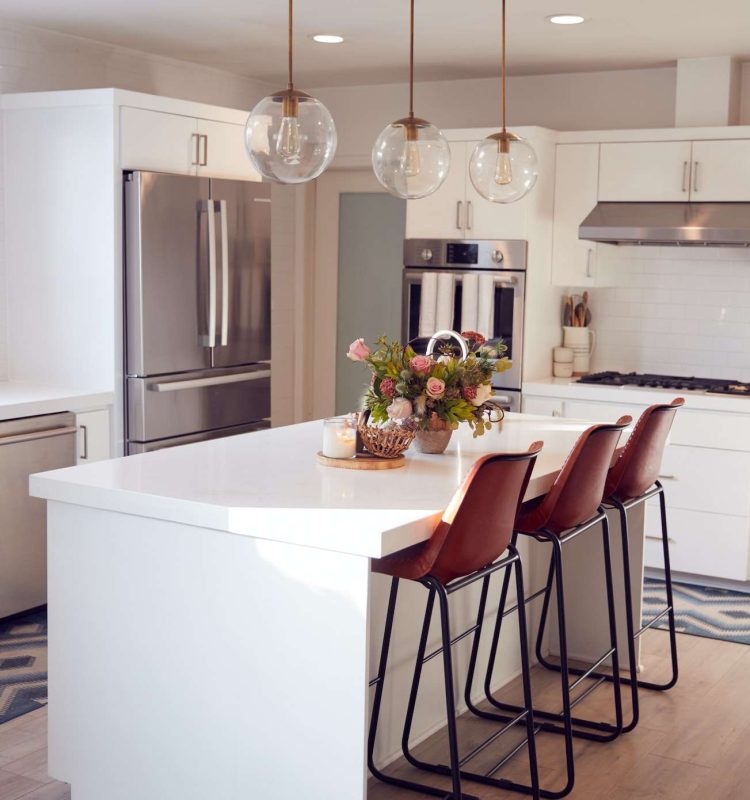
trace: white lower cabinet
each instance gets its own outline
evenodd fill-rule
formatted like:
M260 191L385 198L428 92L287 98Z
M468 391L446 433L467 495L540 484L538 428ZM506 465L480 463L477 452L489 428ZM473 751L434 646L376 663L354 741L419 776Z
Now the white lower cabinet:
M750 415L684 409L678 412L660 469L660 479L665 488L672 571L739 581L750 580ZM570 399L562 397L537 396L523 393L524 412L586 420L592 422L612 422L624 414L630 414L635 421L647 406L634 404ZM660 569L664 566L658 498L647 502L646 523L645 566Z
M83 464L95 461L105 460L111 457L111 446L110 413L108 408L76 413L76 424L78 429L77 442L77 463Z

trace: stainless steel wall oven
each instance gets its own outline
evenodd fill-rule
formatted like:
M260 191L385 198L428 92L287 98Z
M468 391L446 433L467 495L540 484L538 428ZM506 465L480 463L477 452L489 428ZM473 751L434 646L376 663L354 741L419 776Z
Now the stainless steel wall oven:
M460 332L471 330L481 333L490 342L500 339L506 344L513 363L512 369L495 375L493 384L504 399L502 403L508 410L520 410L527 242L520 240L457 240L407 239L404 245L403 340L411 342L416 350L423 352L430 337L437 330L450 329Z

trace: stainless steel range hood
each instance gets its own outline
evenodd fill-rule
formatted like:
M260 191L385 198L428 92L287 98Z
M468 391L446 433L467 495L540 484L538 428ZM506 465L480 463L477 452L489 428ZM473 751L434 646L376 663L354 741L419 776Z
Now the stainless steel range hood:
M600 202L591 212L579 227L579 239L615 244L646 245L705 246L750 246L750 202L719 203L623 202Z

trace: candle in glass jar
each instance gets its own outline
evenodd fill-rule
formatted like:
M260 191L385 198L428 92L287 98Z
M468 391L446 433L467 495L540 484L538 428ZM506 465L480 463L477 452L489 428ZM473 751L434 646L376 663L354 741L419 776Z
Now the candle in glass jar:
M322 452L324 456L331 458L354 458L356 447L356 430L353 420L346 417L324 419L324 435Z

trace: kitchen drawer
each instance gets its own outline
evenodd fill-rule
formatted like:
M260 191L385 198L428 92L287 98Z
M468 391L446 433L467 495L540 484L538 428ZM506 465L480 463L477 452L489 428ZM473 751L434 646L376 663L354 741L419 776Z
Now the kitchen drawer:
M750 414L738 413L726 413L710 411L694 411L687 408L677 411L670 439L671 443L750 452ZM689 397L685 400L689 405Z
M747 516L750 512L750 453L727 450L719 450L700 447L687 447L673 444L666 448L660 472L669 508L676 508L739 516Z
M744 581L748 579L748 544L750 537L750 522L747 517L738 517L672 508L667 510L667 518L669 529L671 566L673 571ZM646 512L645 533L645 563L646 567L663 568L660 520L658 508L649 505Z
M623 415L630 415L635 422L647 406L614 402L594 402L575 400L564 400L564 417L569 418L580 419L595 422L613 422Z
M563 417L563 401L557 398L538 397L523 395L522 401L523 413L559 417Z

